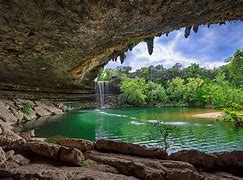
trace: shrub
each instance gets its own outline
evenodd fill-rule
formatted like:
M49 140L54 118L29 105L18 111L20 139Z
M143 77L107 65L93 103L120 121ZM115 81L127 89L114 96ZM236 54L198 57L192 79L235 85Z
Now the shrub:
M27 102L23 104L23 111L24 113L29 114L30 113L31 105L29 102Z
M86 160L84 161L83 162L81 166L84 168L90 168L90 165L88 161Z

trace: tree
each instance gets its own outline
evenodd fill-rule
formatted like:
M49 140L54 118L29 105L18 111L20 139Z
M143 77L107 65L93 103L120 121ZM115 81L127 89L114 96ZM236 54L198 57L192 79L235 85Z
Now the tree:
M174 78L168 82L168 85L167 92L171 101L175 105L177 101L179 104L183 103L183 95L185 91L185 89L184 80L182 78L178 77L177 77L175 78Z
M160 85L155 83L151 81L148 81L147 86L146 95L147 93L147 102L150 103L154 104L159 103L164 103L165 105L166 101L167 103L168 97L166 93L165 88Z
M228 59L227 62L229 62L228 67L227 65L230 74L235 82L239 84L240 85L242 85L243 81L243 50L240 50L240 49L236 51L233 56Z
M120 88L122 93L121 94L119 98L120 98L121 102L126 103L137 106L140 105L142 105L146 103L146 100L147 96L145 92L146 92L147 86L145 80L141 78L136 77L132 79L133 78L128 78L127 76L123 74L121 78Z
M183 96L184 96L184 100L187 104L192 105L199 105L203 104L202 89L202 87L204 80L203 80L199 78L188 78L187 81L188 81L185 86L185 92Z

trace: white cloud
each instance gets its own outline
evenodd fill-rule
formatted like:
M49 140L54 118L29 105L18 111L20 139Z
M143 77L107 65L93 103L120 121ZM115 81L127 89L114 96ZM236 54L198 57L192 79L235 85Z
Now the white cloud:
M154 46L154 50L152 55L149 55L147 49L147 44L143 42L138 44L132 51L133 52L128 52L128 59L124 62L123 66L131 66L134 70L139 69L139 68L148 66L153 65L155 66L159 64L163 64L166 67L170 67L174 65L176 63L180 63L185 66L198 61L195 59L186 57L180 52L175 49L176 45L178 42L180 38L184 38L183 32L181 31L177 31L175 36L173 40L166 44L160 44L159 42L159 38L155 38ZM118 63L110 61L106 67L112 68L116 67Z
M239 30L243 27L240 22L235 24L222 26L212 25L209 29L205 26L201 26L198 33L191 32L191 34L186 40L184 37L184 29L179 30L171 32L168 37L163 36L160 38L155 38L154 51L151 57L148 53L147 46L144 42L138 44L132 51L127 53L127 58L122 66L131 66L133 69L133 71L142 67L147 67L151 65L157 66L155 65L161 64L165 67L171 67L176 63L180 63L184 66L188 66L192 63L196 63L207 68L212 68L220 66L224 64L224 60L233 54L237 48L243 48L243 40L242 38L243 32ZM114 68L121 65L119 60L119 58L117 62L110 62L105 66L110 68Z

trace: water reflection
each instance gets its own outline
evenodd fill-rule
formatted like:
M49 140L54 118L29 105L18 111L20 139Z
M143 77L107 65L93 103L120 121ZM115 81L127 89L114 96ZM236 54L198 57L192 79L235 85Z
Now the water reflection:
M242 141L243 137L243 128L238 128L230 124L208 120L200 120L196 118L192 118L192 114L207 112L211 112L212 110L201 109L197 108L121 108L119 109L88 110L67 114L60 116L55 116L48 118L43 118L30 122L25 125L25 129L35 129L37 136L46 137L59 135L67 137L78 138L82 138L94 141L98 139L109 139L129 142L151 146L161 146L161 135L154 126L153 123L159 121L164 121L166 126L172 126L177 128L168 138L170 145L169 152L173 152L182 149L196 149L208 152L227 150L243 149L243 145Z

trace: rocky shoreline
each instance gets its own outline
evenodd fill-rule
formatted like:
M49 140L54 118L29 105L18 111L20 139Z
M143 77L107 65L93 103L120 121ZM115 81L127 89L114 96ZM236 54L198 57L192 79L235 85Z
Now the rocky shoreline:
M44 139L36 138L33 131L24 133L20 133L16 127L23 122L30 120L35 115L36 117L63 113L68 110L64 105L50 102L31 101L15 99L17 100L0 100L0 179L100 179L104 180L111 179L124 179L164 180L165 179L172 180L223 179L243 179L243 151L239 151L215 153L209 154L195 150L181 151L168 155L164 150L156 148L149 148L142 146L127 143L104 140L99 140L95 142L79 139L60 138L50 143ZM23 106L27 102L32 105L28 113L24 113Z

